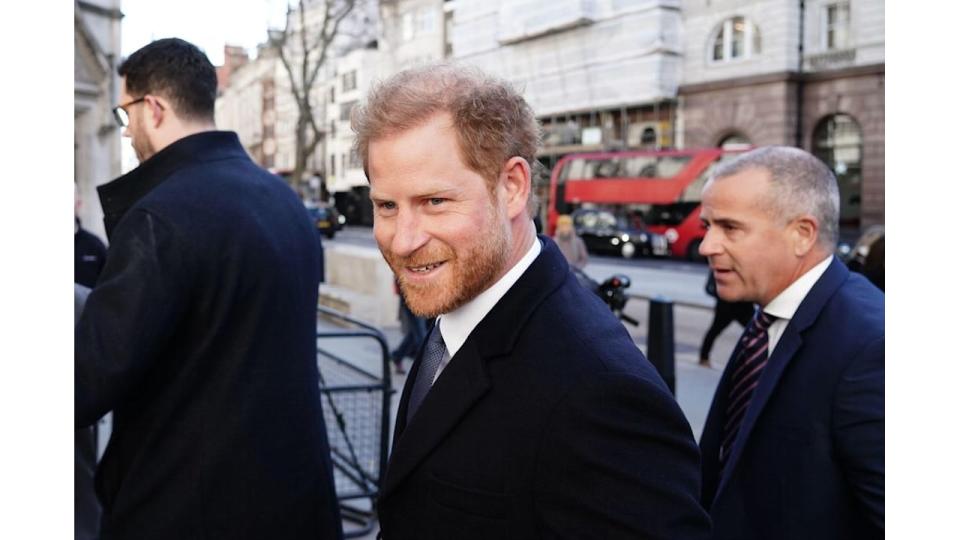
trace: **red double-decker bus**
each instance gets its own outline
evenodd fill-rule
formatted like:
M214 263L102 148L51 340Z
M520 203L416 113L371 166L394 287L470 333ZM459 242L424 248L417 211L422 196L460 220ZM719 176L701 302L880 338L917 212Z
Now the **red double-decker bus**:
M699 221L701 191L714 165L747 149L726 150L719 147L695 150L625 151L568 154L559 160L551 174L547 223L550 235L555 229L557 217L562 214L569 214L581 207L606 209L634 224L664 235L671 243L671 256L693 260L699 260L698 250L705 233Z

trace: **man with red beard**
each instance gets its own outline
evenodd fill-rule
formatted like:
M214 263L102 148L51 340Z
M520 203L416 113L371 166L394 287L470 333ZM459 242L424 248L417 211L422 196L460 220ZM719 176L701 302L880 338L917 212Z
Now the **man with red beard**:
M473 539L602 537L607 538L703 538L709 533L710 521L699 503L699 455L688 424L664 383L605 304L578 283L554 241L536 235L532 218L531 171L539 142L539 127L527 102L507 84L472 70L443 65L403 71L375 88L353 115L357 146L369 178L374 211L374 235L411 310L420 316L439 318L410 374L400 400L392 453L377 508L385 540L437 538Z

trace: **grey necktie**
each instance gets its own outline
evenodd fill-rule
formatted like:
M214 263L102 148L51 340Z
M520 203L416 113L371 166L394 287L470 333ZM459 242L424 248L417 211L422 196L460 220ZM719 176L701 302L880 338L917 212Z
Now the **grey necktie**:
M447 356L447 350L440 331L438 322L433 327L429 336L422 355L414 384L411 392L407 410L407 422L409 423L432 386L435 377L442 360Z

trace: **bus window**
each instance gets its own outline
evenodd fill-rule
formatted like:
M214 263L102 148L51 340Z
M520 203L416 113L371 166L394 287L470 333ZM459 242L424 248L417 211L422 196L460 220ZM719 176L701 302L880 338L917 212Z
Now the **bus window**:
M682 202L667 204L652 205L646 216L646 224L651 225L677 226L682 222L699 206L699 202L692 201L690 202Z
M701 199L702 191L707 181L713 173L717 166L722 163L730 160L736 157L736 154L724 154L710 164L706 169L702 171L692 183L687 186L681 194L679 200L686 202L699 202Z

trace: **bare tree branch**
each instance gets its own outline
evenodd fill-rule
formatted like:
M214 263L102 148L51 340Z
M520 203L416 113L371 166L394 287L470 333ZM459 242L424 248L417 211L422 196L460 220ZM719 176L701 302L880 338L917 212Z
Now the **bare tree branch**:
M359 0L324 0L319 31L313 32L307 23L307 8L304 0L299 0L295 14L289 9L285 28L282 33L271 36L271 42L276 49L289 81L291 93L297 106L295 165L291 180L296 188L300 185L308 157L312 155L324 136L324 130L314 117L310 94L316 85L320 71L332 54L331 48L342 33L341 23L355 10Z

